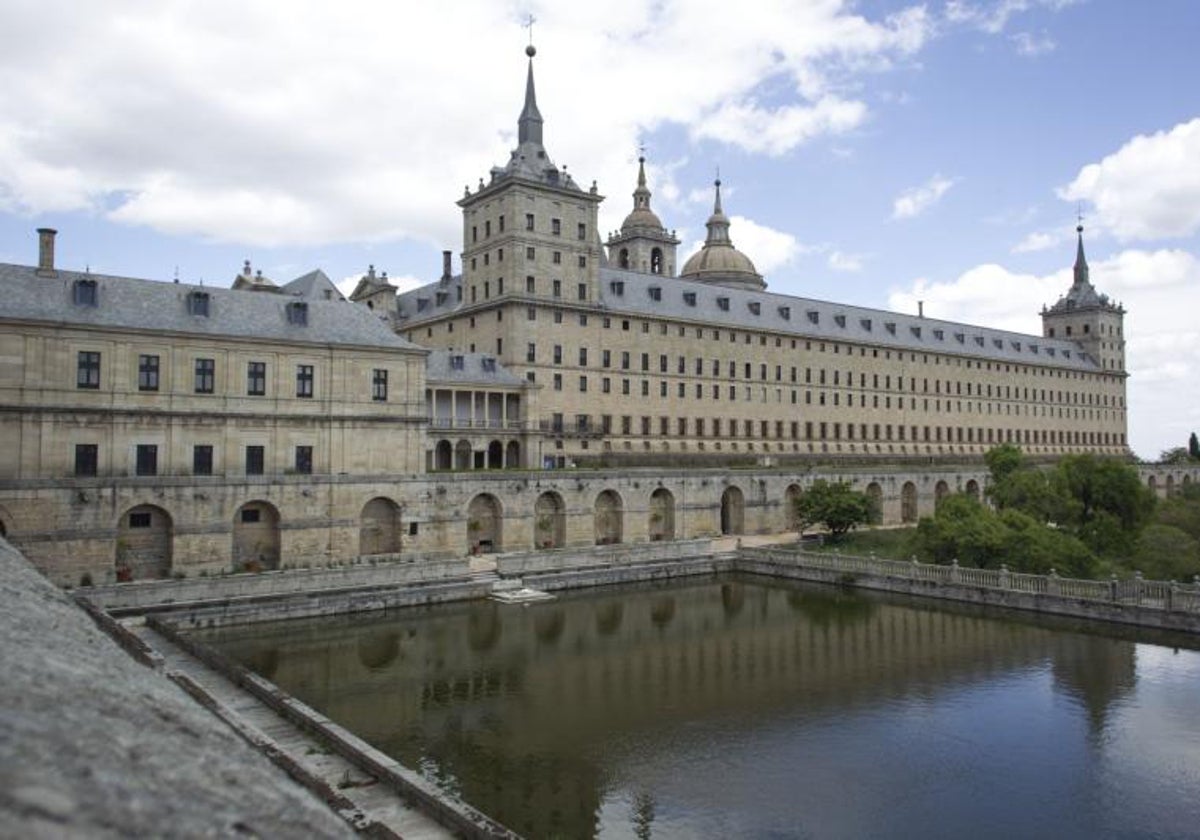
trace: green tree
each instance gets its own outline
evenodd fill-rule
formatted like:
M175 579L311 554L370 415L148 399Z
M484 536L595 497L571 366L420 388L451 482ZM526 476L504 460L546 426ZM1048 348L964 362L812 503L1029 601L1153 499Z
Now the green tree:
M1056 469L1056 479L1073 501L1069 511L1069 518L1058 523L1071 529L1091 548L1101 555L1117 556L1128 551L1142 529L1150 522L1155 506L1155 496L1141 482L1135 470L1128 465L1109 459L1100 459L1090 455L1075 455L1062 458Z
M870 503L866 494L853 490L847 482L829 482L822 479L816 481L795 500L795 511L801 532L812 525L824 525L835 540L857 526L868 522L870 513Z
M956 558L962 564L984 568L996 568L1003 562L1005 531L996 515L970 496L963 494L955 494L944 499L932 517L924 517L919 521L916 531L916 544L918 552L925 558L946 565Z
M998 515L1005 530L1002 560L1014 571L1046 575L1051 569L1066 577L1088 578L1094 575L1096 564L1096 557L1087 545L1073 535L1048 526L1017 510L1007 510Z
M1009 473L1005 477L989 486L988 495L999 510L1014 509L1022 512L1042 523L1059 522L1074 518L1076 505L1054 473L1038 469L1020 469Z
M1163 464L1185 464L1194 459L1187 448L1180 446L1161 451L1158 461Z
M994 447L984 454L984 458L992 477L993 483L1000 482L1013 473L1024 468L1024 458L1021 449L1010 442Z
M1196 432L1192 432L1189 438L1188 449L1189 455L1193 460L1200 461L1200 439L1198 439Z
M1147 526L1137 540L1130 562L1134 569L1141 571L1148 579L1190 581L1196 575L1200 575L1200 542L1182 529L1168 525L1155 523Z

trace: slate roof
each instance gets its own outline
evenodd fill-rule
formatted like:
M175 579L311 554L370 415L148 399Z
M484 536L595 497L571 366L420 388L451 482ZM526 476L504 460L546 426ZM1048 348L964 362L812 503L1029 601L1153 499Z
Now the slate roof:
M449 350L431 350L426 362L426 381L430 384L478 384L499 387L521 387L525 385L525 381L505 368L493 355L478 353L466 353ZM456 366L452 361L452 357L461 359L461 366ZM485 360L490 360L489 366Z
M38 276L36 268L0 263L0 319L18 319L73 326L162 331L213 338L228 337L325 345L352 345L424 352L421 348L397 336L384 321L366 308L338 300L299 300L293 295L245 291L59 270L54 277ZM96 306L74 303L75 282L86 279L96 282ZM188 297L192 292L208 295L209 316L190 314ZM289 321L288 305L307 306L305 326Z
M651 275L609 267L599 268L601 308L613 314L689 321L711 327L764 330L808 340L845 341L914 352L951 354L993 361L1044 365L1084 371L1099 370L1097 363L1074 342L894 312L759 291L742 290L678 278ZM402 329L467 308L468 304L459 301L456 289L463 282L460 276L449 282L428 284L398 296L399 320ZM658 287L660 300L652 299L650 287ZM437 292L443 292L443 303L437 304ZM619 284L624 293L618 294L613 283ZM571 306L573 301L563 298L562 305ZM426 301L418 311L418 300ZM718 301L727 300L727 309Z
M345 300L344 296L326 274L321 269L316 269L301 276L282 286L281 291L285 294L289 294L312 300Z

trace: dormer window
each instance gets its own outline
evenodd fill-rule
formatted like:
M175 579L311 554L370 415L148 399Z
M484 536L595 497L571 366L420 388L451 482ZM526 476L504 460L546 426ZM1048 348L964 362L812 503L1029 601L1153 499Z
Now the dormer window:
M784 320L790 320L790 307L786 306L779 306L778 309L778 313L780 317Z
M98 306L98 290L96 281L89 278L85 278L76 280L73 287L73 300L76 305L94 307Z
M416 308L418 313L425 311L428 307L430 301L426 298L418 298L416 303L418 304Z
M761 304L757 301L753 301L748 303L749 310L752 314L757 316L760 315L761 308Z
M187 307L188 313L194 316L204 317L208 317L210 313L210 297L209 293L201 291L192 291L187 296Z
M464 369L464 357L461 355L452 355L450 358L450 366L452 370L460 371Z
M806 313L808 320L813 324L819 324L819 312L815 310L808 310Z
M954 334L954 337L957 342L961 344L965 343L965 334L960 332Z
M985 342L984 337L980 336L974 336L974 340L977 345L981 347L985 346Z
M993 339L993 344L996 349L1003 349L1003 341L1000 339Z
M495 357L485 356L481 361L483 371L488 372L495 372L496 368L496 362Z
M1010 342L1012 348L1017 351L1020 351L1022 346L1021 342L1015 340Z
M860 325L865 331L870 332L872 329L872 320L864 318L865 319L860 319Z
M915 338L920 339L922 338L922 331L921 327L917 326L911 326L910 329L911 333Z
M718 308L723 311L728 311L730 302L728 297L718 297L717 302Z
M697 300L695 292L683 292L683 299L686 305L693 307L696 305L696 300Z
M306 326L308 322L308 304L304 302L296 301L290 302L287 306L287 319L289 324L300 326Z
M1030 352L1034 354L1039 354L1039 345L1034 344L1030 344L1029 347Z
M934 336L938 341L944 340L944 331L940 329L936 329L932 331Z
M1071 355L1070 351L1064 349L1063 352L1064 358L1068 358L1068 360L1071 356Z
M442 291L436 292L435 301L435 306L441 306L445 303L448 296L446 292Z
M1056 354L1056 349L1052 347L1048 347L1047 349L1047 353L1053 358Z
M846 322L846 316L842 314L838 314L834 316L835 323L841 328L845 328Z
M656 302L661 301L661 287L657 286L650 286L647 291L651 300Z
M624 292L624 281L612 281L610 284L610 291L617 296L623 296Z
M896 331L896 322L885 322L885 328L889 334L895 335Z

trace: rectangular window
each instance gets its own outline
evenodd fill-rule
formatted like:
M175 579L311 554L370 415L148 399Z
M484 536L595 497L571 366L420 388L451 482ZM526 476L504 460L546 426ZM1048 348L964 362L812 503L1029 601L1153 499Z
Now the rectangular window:
M373 369L372 388L372 400L383 402L388 400L388 373L387 369Z
M98 444L76 444L75 450L74 476L96 476L98 472Z
M135 447L135 474L139 476L152 476L157 474L157 445L150 445L142 444Z
M266 394L266 362L250 361L247 366L247 395L256 396L261 396Z
M535 228L535 222L533 214L525 214L525 229L528 231L533 231Z
M562 375L556 372L553 377L553 390L558 391L562 391Z
M158 355L139 355L138 386L139 391L159 391L159 377L160 361Z
M296 473L303 474L311 474L313 470L312 463L312 459L313 447L308 445L295 446L294 469Z
M588 365L588 353L587 348L579 348L579 366L583 367Z
M587 283L578 283L577 294L578 300L583 301L587 300Z
M193 447L193 475L212 475L213 469L213 447L210 445L197 445Z
M582 393L586 393L588 389L588 381L586 376L579 376L579 391Z
M558 218L552 218L551 223L551 231L552 235L557 236L561 235L561 220Z
M198 358L195 362L194 371L194 393L212 394L215 388L215 360Z
M586 225L583 223L577 223L577 239L582 241L586 239Z
M77 356L77 387L83 389L98 389L100 385L100 372L101 356L100 352L80 351Z
M245 446L245 473L248 475L261 475L264 473L265 455L265 448L260 445Z
M300 398L313 398L314 369L312 365L298 365L296 376L296 396Z

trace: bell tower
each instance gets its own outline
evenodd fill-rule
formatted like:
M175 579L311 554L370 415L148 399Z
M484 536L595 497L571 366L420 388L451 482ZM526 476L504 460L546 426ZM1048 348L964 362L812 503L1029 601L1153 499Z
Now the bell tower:
M1124 307L1097 292L1091 283L1082 240L1083 225L1076 228L1078 240L1073 284L1066 294L1050 307L1042 309L1043 336L1074 341L1107 372L1125 373L1125 341L1123 331Z
M607 243L610 266L635 272L672 277L676 272L676 251L679 241L673 231L668 232L650 206L651 193L647 185L644 156L639 156L639 168L636 188L633 193L634 207L623 223L619 231L612 234Z

